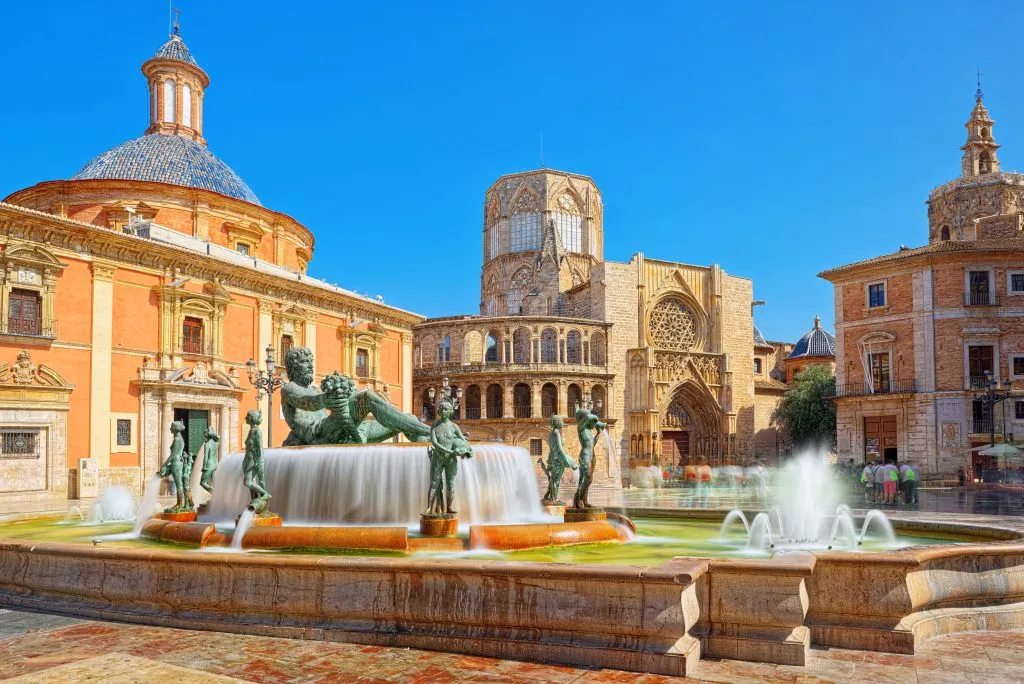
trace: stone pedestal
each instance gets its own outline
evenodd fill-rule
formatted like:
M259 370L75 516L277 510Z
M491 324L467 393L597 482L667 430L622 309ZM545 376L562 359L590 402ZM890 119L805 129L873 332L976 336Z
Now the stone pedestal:
M421 535L429 537L452 537L457 535L458 529L458 517L425 516L421 515L420 524L420 531Z
M562 517L565 515L566 508L565 504L547 504L542 501L542 507L546 513L553 516Z
M597 508L575 509L577 508L566 508L564 515L564 520L566 523L577 522L603 521L607 519L607 515L603 509Z
M195 522L198 516L197 512L187 512L173 513L163 512L156 515L153 517L160 519L173 522Z

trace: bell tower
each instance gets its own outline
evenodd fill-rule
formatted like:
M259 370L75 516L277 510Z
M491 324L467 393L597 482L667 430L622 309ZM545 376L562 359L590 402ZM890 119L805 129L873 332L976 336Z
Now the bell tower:
M962 176L966 178L999 172L999 162L996 155L996 151L1000 146L995 142L992 131L994 123L983 103L983 93L981 89L979 75L978 86L976 93L976 103L969 120L965 125L968 131L967 141L961 149L963 153L962 162Z
M181 38L179 22L175 20L173 30L168 41L161 46L153 56L142 65L142 71L148 81L150 101L149 125L145 134L159 134L178 135L190 138L205 146L205 140L202 136L204 91L210 82L208 75L198 64Z

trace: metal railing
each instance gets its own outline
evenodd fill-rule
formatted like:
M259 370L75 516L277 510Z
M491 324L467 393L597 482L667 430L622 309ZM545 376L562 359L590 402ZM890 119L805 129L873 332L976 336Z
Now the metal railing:
M874 386L869 383L851 383L836 385L834 393L828 396L835 398L876 395L906 394L917 392L915 379L907 380L891 380L887 383L883 383L878 386Z
M986 391L992 374L987 374L985 375L971 375L969 378L970 389L974 391Z
M532 406L529 404L515 404L513 408L514 410L514 418L530 418L532 413Z
M466 420L476 420L480 419L481 415L481 411L480 407L466 407L464 410Z
M180 350L183 354L213 357L215 354L213 341L204 338L197 341L182 338Z
M995 292L967 292L964 296L964 300L965 306L998 306L1000 302L998 297Z
M488 404L486 408L486 417L489 419L499 419L503 417L503 409L501 405Z
M983 434L987 435L991 433L992 423L991 419L974 419L972 422L972 434Z
M56 321L44 319L25 319L9 318L4 321L0 322L0 334L16 336L35 337L39 338L56 339Z
M607 364L583 364L552 362L521 363L477 362L465 364L458 362L424 362L421 367L414 369L414 376L424 377L442 374L447 375L541 371L554 374L569 373L608 373Z

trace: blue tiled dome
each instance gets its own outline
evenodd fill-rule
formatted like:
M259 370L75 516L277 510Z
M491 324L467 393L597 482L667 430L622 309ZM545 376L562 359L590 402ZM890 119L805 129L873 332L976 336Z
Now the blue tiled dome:
M834 336L820 327L820 318L815 316L815 326L799 340L787 358L812 357L834 357L836 352L836 345Z
M170 39L161 46L152 57L151 59L167 59L181 61L198 67L198 64L181 38L177 35L172 35Z
M189 138L176 135L150 134L126 142L97 156L73 176L71 180L108 179L150 181L208 190L258 205L260 201L246 184L234 171L202 145Z
M757 328L756 323L753 327L753 340L755 346L769 346L758 327Z

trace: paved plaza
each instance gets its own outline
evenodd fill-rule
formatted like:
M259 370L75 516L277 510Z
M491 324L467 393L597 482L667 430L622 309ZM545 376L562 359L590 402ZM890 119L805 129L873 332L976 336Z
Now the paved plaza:
M449 682L741 682L980 682L1024 682L1024 631L962 633L930 640L913 656L839 649L812 649L805 667L786 666L724 660L701 660L692 678L676 678L604 669L588 669L396 648L193 631L82 620L13 611L0 611L0 680L30 684L99 682L122 684L138 682L251 682L273 684L309 682L403 682L429 684Z

